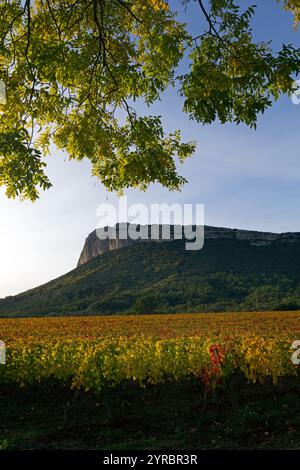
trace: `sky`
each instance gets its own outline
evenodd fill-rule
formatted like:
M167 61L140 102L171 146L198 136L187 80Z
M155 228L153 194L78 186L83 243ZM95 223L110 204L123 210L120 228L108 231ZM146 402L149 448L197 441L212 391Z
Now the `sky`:
M183 102L173 89L164 94L161 102L152 107L151 113L161 114L167 131L181 129L183 140L196 140L198 144L196 154L179 169L188 182L180 192L170 192L157 185L152 185L146 193L135 190L125 191L129 203L142 203L148 206L153 203L205 204L205 224L235 228L279 232L300 231L300 174L299 141L300 105L294 105L289 97L283 97L259 119L257 131L251 130L244 126L214 124L209 126L203 126L189 120L181 110ZM43 193L36 204L6 199L4 188L0 188L0 298L18 293L42 284L73 269L76 265L86 237L98 225L97 208L104 203L118 204L118 196L108 193L99 181L91 177L89 162L70 162L65 155L53 148L48 161L47 173L54 187ZM257 0L258 7L254 27L255 36L259 40L273 40L274 50L278 49L282 42L291 43L300 48L300 31L293 31L291 15L280 8L275 0ZM204 24L197 4L192 2L186 13L179 17L187 22L191 31L200 33ZM138 111L149 112L140 102ZM242 6L252 3L245 0L241 2Z

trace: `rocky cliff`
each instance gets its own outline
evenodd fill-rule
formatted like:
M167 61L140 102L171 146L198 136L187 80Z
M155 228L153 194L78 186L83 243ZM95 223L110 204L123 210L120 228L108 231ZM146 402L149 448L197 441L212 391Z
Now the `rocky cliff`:
M205 241L203 249L192 251L186 250L186 240L175 240L143 243L136 242L131 239L123 240L119 233L116 239L100 240L95 232L88 237L80 261L81 265L70 272L41 286L15 296L0 300L0 316L33 316L114 314L137 313L164 313L280 310L300 310L300 233L277 234L209 227L205 227Z
M144 230L148 234L148 238L141 238L134 240L129 237L123 239L120 235L120 226L116 225L116 237L108 238L104 238L101 234L108 230L108 226L100 230L100 235L103 238L99 238L99 231L95 230L87 237L82 251L77 266L81 266L90 260L107 252L117 250L137 243L146 242L156 242L167 241L162 239L162 226L156 226L159 234L157 239L151 238L151 226L133 226L140 228L141 232ZM204 226L204 235L205 239L229 239L248 240L251 245L262 246L268 245L274 242L288 242L292 243L300 240L300 232L275 233L225 228L220 227ZM174 240L174 226L170 227L170 241ZM184 233L184 228L181 226L182 238L185 238ZM193 229L196 230L194 225Z

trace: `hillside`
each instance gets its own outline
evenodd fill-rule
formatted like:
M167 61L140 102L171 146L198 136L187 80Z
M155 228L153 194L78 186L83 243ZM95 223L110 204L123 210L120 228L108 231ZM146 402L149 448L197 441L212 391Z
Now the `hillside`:
M182 239L169 242L135 244L118 250L108 251L86 262L67 274L42 286L13 297L0 300L0 316L57 315L80 315L126 313L224 311L300 309L300 241L295 234L291 244L291 237L274 236L268 243L253 243L250 238L224 237L206 238L204 248L199 251L186 251Z

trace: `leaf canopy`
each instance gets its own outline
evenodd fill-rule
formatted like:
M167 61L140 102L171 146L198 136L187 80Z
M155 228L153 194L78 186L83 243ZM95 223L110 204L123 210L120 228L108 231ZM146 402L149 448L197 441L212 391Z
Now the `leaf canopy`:
M172 190L178 190L186 180L178 174L178 164L195 152L196 142L181 142L180 131L166 134L160 116L140 115L135 110L135 101L140 100L150 106L157 101L168 87L174 86L184 98L184 110L190 118L206 125L215 121L242 123L255 127L259 113L263 112L283 93L292 91L293 77L300 69L300 50L285 44L276 55L268 42L256 44L252 35L251 24L256 11L253 6L242 12L234 0L210 0L207 7L198 0L199 12L205 19L207 27L194 39L165 0L4 0L0 2L0 78L6 86L6 96L0 105L0 185L5 186L9 197L27 198L33 201L38 197L40 188L47 189L51 184L45 173L45 159L52 143L69 154L69 158L80 160L87 158L91 161L93 174L100 179L107 189L117 191L130 187L145 189L155 181ZM284 2L284 6L294 12L296 22L299 18L298 0ZM179 65L186 55L189 63L187 72L178 76ZM182 7L189 6L190 1L184 1Z

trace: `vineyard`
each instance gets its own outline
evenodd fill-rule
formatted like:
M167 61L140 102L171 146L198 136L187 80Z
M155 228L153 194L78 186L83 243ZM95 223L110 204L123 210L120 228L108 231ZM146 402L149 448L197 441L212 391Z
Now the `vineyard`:
M72 388L88 391L100 392L103 387L110 387L126 381L133 381L142 386L195 377L203 383L207 391L223 386L235 372L243 373L248 382L254 383L269 380L276 384L280 377L296 376L298 372L291 359L292 353L291 346L293 341L300 339L300 313L296 312L263 313L201 314L105 317L6 319L0 319L0 339L6 343L6 365L0 365L0 384L17 384L23 387L48 380L53 379L65 384L70 384Z

